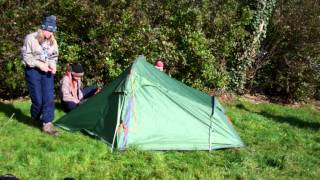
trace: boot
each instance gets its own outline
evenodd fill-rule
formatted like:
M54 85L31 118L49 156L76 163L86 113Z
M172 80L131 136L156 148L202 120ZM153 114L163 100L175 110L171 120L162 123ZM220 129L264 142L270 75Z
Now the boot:
M57 136L58 134L58 133L55 129L52 123L50 122L48 123L43 123L43 127L42 128L43 132L44 132L52 136Z

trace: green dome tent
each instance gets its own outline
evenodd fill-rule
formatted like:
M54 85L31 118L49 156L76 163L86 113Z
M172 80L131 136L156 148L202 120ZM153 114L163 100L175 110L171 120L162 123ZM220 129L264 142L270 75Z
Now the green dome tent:
M125 149L131 145L134 145L146 150L207 150L225 148L240 147L244 146L239 136L228 120L225 114L222 106L217 99L197 90L187 86L180 82L170 77L165 73L158 70L152 65L146 61L145 56L139 56L132 65L125 70L119 77L107 86L97 95L89 99L83 104L61 118L55 122L55 125L71 131L85 130L87 132L100 138L113 148L121 149Z

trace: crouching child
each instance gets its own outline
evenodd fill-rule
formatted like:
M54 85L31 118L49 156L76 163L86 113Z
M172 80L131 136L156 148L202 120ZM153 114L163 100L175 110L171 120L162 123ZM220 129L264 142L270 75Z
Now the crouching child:
M71 64L67 69L67 70L60 82L61 85L60 90L60 94L62 105L65 111L69 112L74 109L88 98L94 95L99 92L98 88L94 86L90 86L82 88L82 84L81 80L84 74L84 72L83 68L81 64Z

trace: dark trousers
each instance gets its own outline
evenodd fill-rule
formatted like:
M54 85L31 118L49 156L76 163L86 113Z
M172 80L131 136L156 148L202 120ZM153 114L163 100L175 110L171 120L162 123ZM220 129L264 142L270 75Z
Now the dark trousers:
M27 83L29 94L31 98L32 103L31 108L31 117L36 120L40 120L45 123L51 122L54 118L54 76L53 74L44 72L37 68L31 68L27 67L25 71L25 75Z
M89 87L85 87L81 89L81 90L83 94L83 99L80 101L83 101L88 98L94 95L97 90L97 87L95 86L87 86ZM74 109L79 105L74 102L68 101L62 101L62 104L66 112L69 112Z

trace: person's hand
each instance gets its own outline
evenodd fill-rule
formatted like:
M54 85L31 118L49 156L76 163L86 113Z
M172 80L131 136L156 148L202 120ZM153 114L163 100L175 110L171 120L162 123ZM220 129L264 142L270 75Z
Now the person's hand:
M95 91L94 95L98 94L101 90L101 88L97 88L96 93Z
M88 99L83 99L77 104L80 105L86 102L87 100Z
M56 66L51 64L48 65L50 66L48 66L50 70L51 73L54 74L56 73Z
M49 72L50 70L49 66L47 65L49 64L44 63L40 63L38 66L41 71L45 72Z

